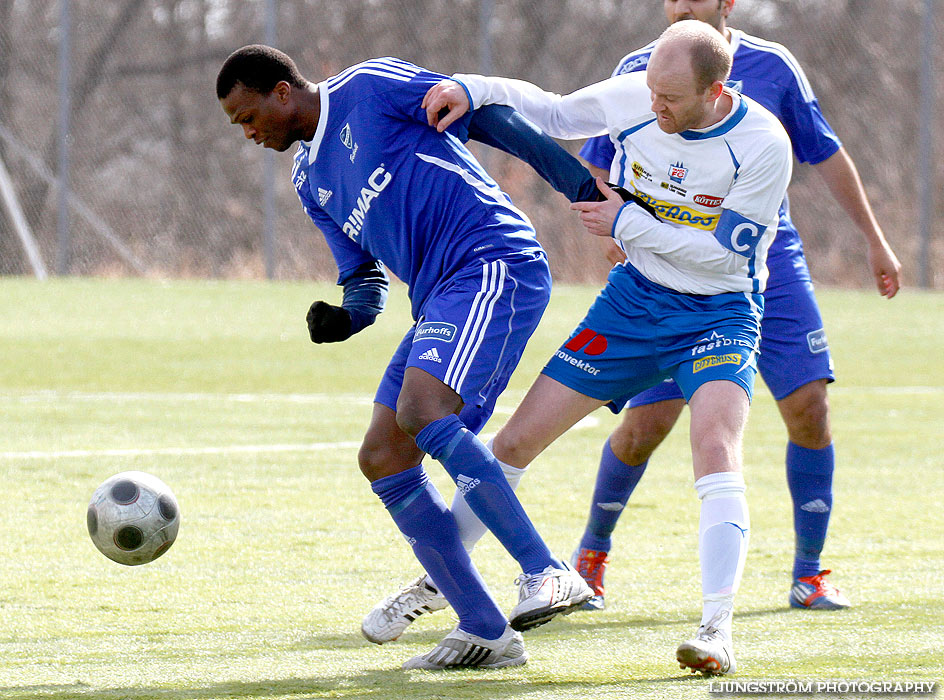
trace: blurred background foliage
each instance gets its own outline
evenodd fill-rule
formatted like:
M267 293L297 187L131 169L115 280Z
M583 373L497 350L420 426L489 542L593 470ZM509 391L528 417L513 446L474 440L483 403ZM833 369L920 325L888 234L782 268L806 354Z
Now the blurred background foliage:
M291 152L268 156L228 123L216 100L214 86L219 65L232 50L250 42L274 43L294 57L307 78L318 81L366 58L392 54L444 73L483 71L526 79L563 94L608 76L621 56L657 37L666 24L659 0L125 0L111 2L69 0L69 178L72 195L67 242L58 227L56 176L60 173L60 50L63 0L0 0L0 153L42 257L51 273L114 276L334 279L336 269L319 235L302 211L290 183ZM857 164L879 220L905 268L905 284L915 284L919 254L919 77L922 0L738 0L729 25L787 45L804 67L826 115ZM518 205L528 212L550 254L556 279L573 283L603 280L607 266L598 247L590 244L563 200L523 165L482 147L476 151ZM810 167L798 166L790 189L792 212L802 234L816 282L867 287L872 285L860 234ZM29 260L6 214L0 216L0 274L31 274ZM263 246L265 158L273 165L271 250ZM936 197L931 262L944 259L941 231L944 197ZM944 182L944 165L935 161L935 182ZM932 133L941 132L941 109L936 109ZM579 142L565 145L576 154Z

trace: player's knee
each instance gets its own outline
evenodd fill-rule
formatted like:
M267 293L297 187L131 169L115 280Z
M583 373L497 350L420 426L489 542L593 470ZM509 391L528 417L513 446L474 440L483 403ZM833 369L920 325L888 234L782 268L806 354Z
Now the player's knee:
M832 444L832 439L827 414L814 415L803 414L799 419L788 425L788 432L790 441L797 445L810 449L822 449Z
M388 462L386 452L389 452L376 445L365 443L362 444L358 453L358 464L361 472L371 482L384 476L384 465Z
M414 438L429 424L451 412L432 405L418 396L406 396L401 393L396 410L396 422L400 429L407 435Z
M403 450L387 442L365 439L358 452L358 465L363 475L371 482L384 477L399 473L415 466L419 463L419 458L412 454L405 454Z
M727 431L721 425L715 429L692 429L691 440L694 472L697 478L706 474L721 472L740 471L742 460L742 442L740 434L735 431Z
M524 436L516 435L513 428L506 425L495 436L490 444L494 456L502 463L521 469L526 468L536 455L533 447L529 445Z
M623 421L610 436L610 447L619 460L626 464L635 466L646 462L669 433L677 420L678 413L674 411L658 413L650 410L630 409Z
M739 459L739 446L730 440L725 440L718 437L710 436L699 439L693 447L701 462L712 465L714 468L708 471L728 471Z
M652 435L637 430L637 426L628 426L624 423L619 426L610 437L610 447L617 458L625 464L635 466L643 463L649 459L664 437L656 438Z
M424 392L402 390L397 402L396 413L396 422L400 429L407 435L414 438L429 424L453 413L461 403L459 397L449 390L438 395Z
M398 406L396 417L397 424L404 433L414 438L417 436L428 423L421 418L420 413L409 408L403 409Z
M791 401L782 401L781 410L791 442L805 448L812 449L821 449L827 447L832 441L830 425L830 417L828 401L825 390L821 392L809 392L804 395L794 396Z

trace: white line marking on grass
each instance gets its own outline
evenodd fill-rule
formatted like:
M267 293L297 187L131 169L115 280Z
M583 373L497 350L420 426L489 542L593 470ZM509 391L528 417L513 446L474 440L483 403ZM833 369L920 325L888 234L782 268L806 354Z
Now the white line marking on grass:
M240 403L257 403L274 402L297 403L317 403L342 401L369 404L373 402L373 395L364 394L324 393L302 394L258 393L240 393L234 394L183 392L94 392L42 390L34 392L0 394L0 398L7 398L23 402L42 402L67 400L92 402L149 401L191 402L198 401L222 401Z
M97 457L129 457L167 455L172 456L269 453L276 452L297 452L320 451L332 449L357 449L361 442L332 442L330 443L255 445L240 445L205 447L138 448L118 449L78 450L29 451L15 452L0 452L0 459L45 459Z
M831 393L862 395L934 395L944 393L944 386L914 386L850 387L836 386L827 390Z
M373 395L360 393L248 393L152 392L92 392L49 390L21 392L0 392L0 400L27 402L47 402L67 400L93 402L131 402L135 401L176 402L218 401L238 403L258 403L275 402L311 404L342 401L362 405L373 404ZM832 393L856 395L933 395L944 394L944 386L890 386L862 387L834 385L828 390ZM496 409L496 413L509 414L515 409L501 406Z

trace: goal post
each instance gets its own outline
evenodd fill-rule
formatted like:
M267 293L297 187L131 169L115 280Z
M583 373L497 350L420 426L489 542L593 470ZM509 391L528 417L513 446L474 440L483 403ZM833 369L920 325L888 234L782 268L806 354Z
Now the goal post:
M20 205L10 175L1 156L0 159L0 197L6 210L13 228L20 240L36 279L43 280L47 279L48 274L35 239L33 236L27 220Z

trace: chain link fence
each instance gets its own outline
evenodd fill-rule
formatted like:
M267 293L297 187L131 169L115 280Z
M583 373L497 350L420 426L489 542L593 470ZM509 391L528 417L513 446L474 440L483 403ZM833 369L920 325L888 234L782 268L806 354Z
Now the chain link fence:
M0 274L33 274L39 258L51 274L303 278L333 279L336 271L321 237L301 210L290 182L291 153L276 154L269 220L271 249L265 250L265 152L244 139L219 108L214 87L217 70L231 50L248 43L272 41L295 58L306 77L316 81L366 58L392 54L444 73L485 71L523 78L562 94L607 77L622 55L653 40L666 26L659 0L127 0L105 3L88 0L0 0L0 163ZM919 203L923 179L944 182L944 165L933 160L930 176L917 167L930 146L920 142L921 17L937 0L857 0L738 0L729 25L787 45L805 68L826 115L857 164L880 223L904 265L906 284L916 284L922 263L934 270L944 258L942 196L930 213L930 246L924 254ZM523 165L483 147L476 151L516 203L532 217L559 281L603 281L607 265L566 207L566 202ZM799 166L790 189L791 205L817 283L871 287L861 234L833 200L812 168ZM930 134L941 133L941 109L935 109ZM940 20L933 30L934 46L941 46ZM580 143L565 144L575 154Z

